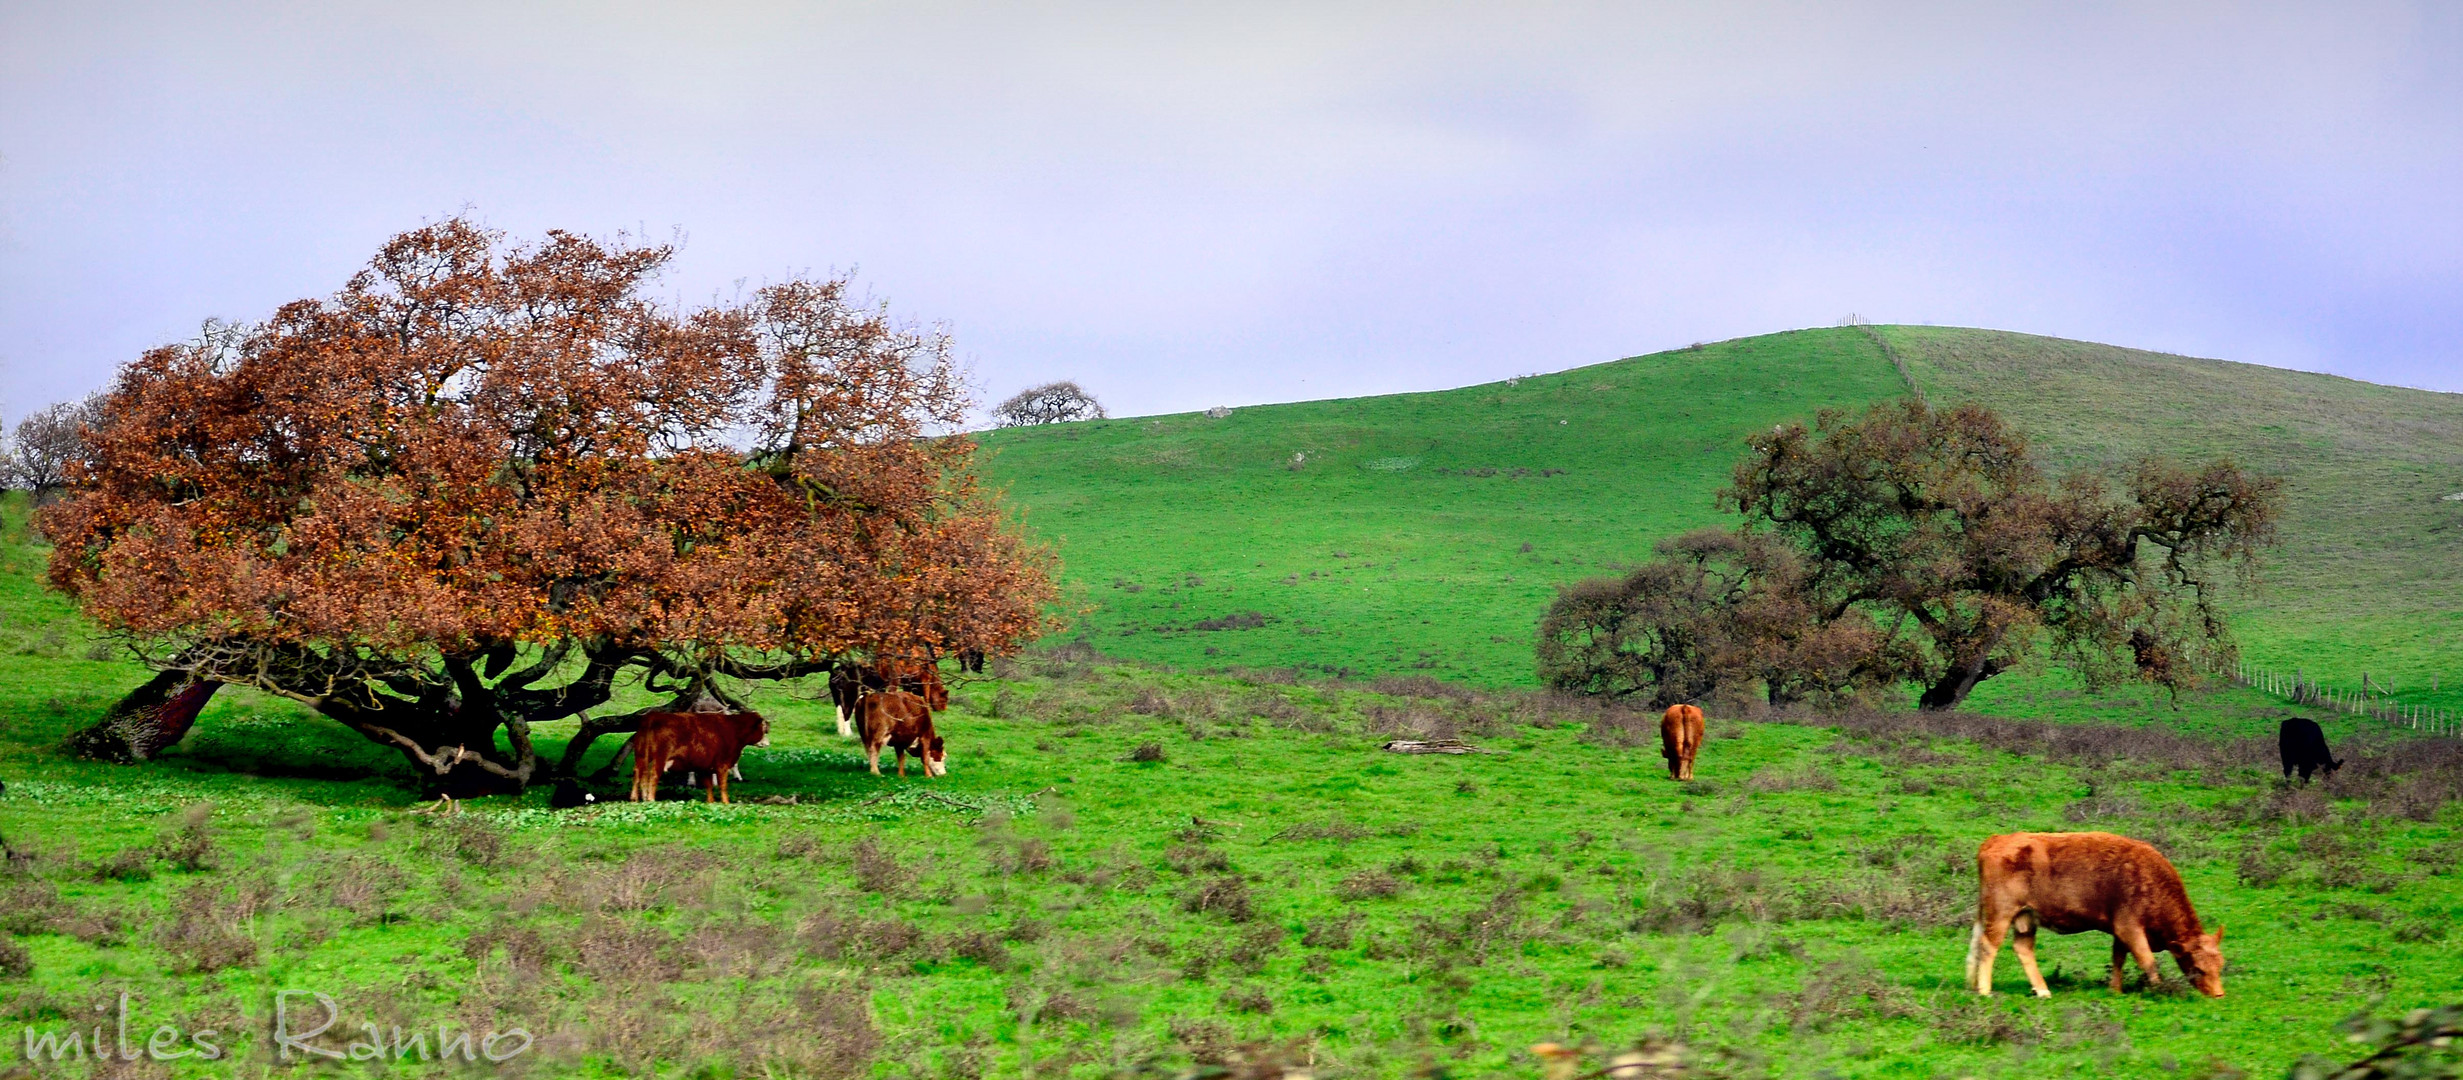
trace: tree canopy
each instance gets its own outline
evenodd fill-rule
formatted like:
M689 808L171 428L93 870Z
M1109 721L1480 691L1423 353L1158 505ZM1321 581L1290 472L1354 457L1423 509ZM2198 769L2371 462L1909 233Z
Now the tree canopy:
M1565 591L1542 624L1542 678L1566 688L1684 700L1757 681L1775 702L1856 692L1889 683L1914 682L1923 708L1954 708L1979 684L2047 650L2095 686L2134 677L2179 689L2230 663L2233 647L2216 591L2220 576L2248 572L2273 535L2281 484L2222 460L2192 467L2146 459L2110 475L2094 470L2048 479L2021 436L1979 405L1939 410L1913 399L1873 407L1860 416L1826 410L1813 425L1787 424L1753 437L1722 501L1744 517L1730 538L1694 536L1663 546L1661 559L1619 582L1584 583Z
M98 407L72 493L43 512L54 549L49 580L162 667L208 683L242 683L298 700L403 754L443 786L518 787L539 772L528 727L605 705L620 678L643 678L654 691L729 696L729 680L800 678L850 654L1009 653L1034 634L1051 590L1049 556L1011 533L970 472L971 442L948 434L967 407L943 337L907 330L847 300L847 281L788 280L736 304L680 311L644 295L672 251L553 232L529 245L456 219L399 235L333 297L288 303L265 322L150 351L126 367Z
M4 451L0 451L0 487L27 490L39 504L67 483L73 464L84 455L83 428L95 420L95 401L91 400L56 403L20 419Z
M1106 410L1095 398L1072 381L1058 381L1022 390L993 408L992 415L997 425L1005 427L1026 426L1106 418Z

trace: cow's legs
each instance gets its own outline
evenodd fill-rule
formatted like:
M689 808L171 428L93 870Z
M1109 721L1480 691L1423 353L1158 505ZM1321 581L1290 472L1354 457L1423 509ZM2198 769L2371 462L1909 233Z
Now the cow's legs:
M2035 995L2041 998L2049 998L2051 993L2036 961L2035 948L2035 924L2022 915L2012 939L2013 949L2020 961Z
M715 789L716 801L724 803L731 802L728 791L729 781L728 771L724 770L715 773Z
M866 746L866 753L870 774L876 776L882 775L878 763L882 748L882 746L868 742Z
M2115 935L2112 943L2110 971L2108 986L2115 995L2124 992L2124 966L2129 953L2128 947L2124 944L2119 936Z
M845 704L841 702L834 702L834 707L839 738L852 738L856 736L851 716Z
M2146 938L2143 927L2115 927L2116 938L2123 942L2146 975L2150 989L2160 985L2163 980L2153 952Z
M904 764L907 749L903 746L895 748L896 758L896 770L898 778L905 779Z

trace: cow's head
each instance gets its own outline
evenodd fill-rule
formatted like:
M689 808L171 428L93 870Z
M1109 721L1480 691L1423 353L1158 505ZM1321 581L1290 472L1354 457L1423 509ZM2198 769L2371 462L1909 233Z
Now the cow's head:
M2223 928L2219 925L2214 931L2198 935L2175 952L2175 956L2184 974L2198 991L2210 997L2219 998L2224 996L2222 981L2223 959L2220 949Z
M936 733L922 740L919 749L928 776L945 776L947 772L945 739Z
M755 737L747 745L753 747L769 747L770 722L759 712L746 712L740 716L751 723ZM739 723L746 722L739 719Z

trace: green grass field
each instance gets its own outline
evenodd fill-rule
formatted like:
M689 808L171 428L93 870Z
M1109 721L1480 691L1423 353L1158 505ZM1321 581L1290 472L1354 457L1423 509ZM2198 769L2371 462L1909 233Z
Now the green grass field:
M91 687L45 700L14 689L0 751L11 776L0 814L12 846L35 856L7 879L6 913L33 972L7 981L8 1024L58 1036L130 993L140 1030L208 1028L250 1074L269 1064L268 1003L283 988L330 994L352 1025L532 1033L535 1047L509 1066L555 1076L1108 1076L1248 1054L1315 1063L1319 1076L1538 1075L1529 1045L1676 1041L1707 1075L1855 1076L2276 1074L2301 1053L2342 1051L2330 1024L2356 1009L2451 1000L2463 994L2454 810L2425 822L2404 814L2401 778L2347 775L2332 793L2284 789L2250 748L2199 739L2072 746L2047 760L1918 732L1716 720L1697 783L1679 791L1647 745L1519 695L1463 699L1041 660L958 692L956 770L935 784L871 778L810 702L773 700L778 746L749 753L738 806L618 804L568 813L483 799L454 819L416 813L387 760L284 706L234 695L174 754L140 769L63 761L54 746L134 671L67 659L49 669ZM2230 927L2227 998L2104 990L2102 938L2046 939L2054 999L2030 1000L2010 958L1991 1002L1958 990L1976 842L1992 831L2105 827L2155 839L2179 862L2206 919ZM1469 757L1400 756L1375 749L1394 734L1463 734L1495 752ZM179 1075L227 1075L228 1064L189 1061ZM416 1062L331 1070L421 1073ZM87 1074L43 1060L37 1075Z
M1657 536L1718 519L1710 502L1749 429L1904 389L1879 335L1936 400L1967 393L2006 408L2063 461L2225 448L2292 477L2295 510L2264 590L2236 601L2253 660L2425 686L2454 646L2457 429L2453 398L2031 338L1888 327L1775 335L1462 391L996 433L994 474L1067 563L1076 631L1116 664L1062 642L956 689L949 779L870 778L809 688L762 691L775 746L749 752L734 807L681 801L549 811L545 791L423 814L397 759L287 702L226 690L173 752L134 768L68 760L59 741L144 676L42 587L22 500L0 500L0 831L14 853L0 887L0 1076L24 1063L23 1033L112 1037L123 992L139 1053L157 1025L212 1030L223 1060L32 1062L32 1076L278 1074L269 1016L277 990L330 994L343 1016L321 1045L412 1032L526 1031L529 1045L506 1063L321 1062L320 1074L744 1077L1163 1076L1209 1061L1303 1063L1318 1076L1540 1076L1537 1041L1617 1050L1647 1039L1704 1076L2278 1076L2301 1055L2359 1056L2332 1026L2346 1015L2463 1001L2463 780L2455 746L2354 717L2322 717L2351 764L2328 785L2283 785L2264 741L2285 704L2254 692L2082 694L2052 671L1988 682L1968 716L1715 717L1695 785L1666 780L1649 721L1528 692L1529 630L1556 583L1644 557ZM2034 1001L2006 952L1991 1001L1960 992L1976 843L1999 831L2106 828L2155 841L2178 863L2205 920L2227 926L2227 998L2103 988L2106 937L2045 938L2055 998ZM1490 752L1459 757L1385 754L1387 738L1459 734Z

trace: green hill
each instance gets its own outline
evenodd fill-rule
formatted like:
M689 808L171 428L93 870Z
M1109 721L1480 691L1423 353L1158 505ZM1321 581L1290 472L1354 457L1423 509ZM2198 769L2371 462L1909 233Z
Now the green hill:
M2260 583L2234 603L2251 662L2356 683L2362 671L2405 690L2406 700L2463 705L2450 685L2463 632L2463 502L2441 498L2463 488L2463 396L2372 385L2341 378L2010 333L1927 327L1852 327L1760 336L1449 391L1242 408L1223 418L1184 414L989 432L989 473L1063 554L1083 633L1106 653L1183 665L1288 666L1363 674L1416 671L1487 686L1529 683L1532 627L1556 585L1643 559L1660 536L1726 519L1714 505L1747 432L1834 406L1855 408L1918 388L1935 401L1979 400L2017 421L2055 465L2106 464L2149 452L2185 458L2226 454L2287 477L2291 499L2283 536Z
M266 1066L276 990L332 994L344 1018L323 1043L342 1049L361 1024L542 1033L513 1067L536 1075L1157 1076L1237 1052L1307 1059L1325 1076L1539 1075L1535 1041L1620 1049L1643 1037L1679 1040L1706 1075L2280 1075L2300 1055L2361 1056L2331 1025L2358 1009L2395 1014L2459 999L2458 838L2450 744L2371 738L2367 720L2328 721L2350 769L2307 788L2279 784L2263 743L2153 727L2039 725L1884 712L1780 724L1717 716L1694 783L1666 780L1652 722L1545 698L1398 679L1377 685L1167 672L1054 649L954 682L952 775L929 781L870 776L812 687L759 687L775 742L747 752L735 805L617 802L557 812L544 788L427 813L401 760L290 701L226 689L177 748L137 767L73 760L61 743L145 674L40 583L42 559L19 495L0 496L0 899L0 1007L27 1032L60 1039L130 1003L140 1036L161 1022L231 1034L232 1060L176 1062L146 1075L217 1077ZM1105 651L1178 663L1402 670L1504 685L1527 679L1529 627L1554 583L1640 557L1656 536L1719 518L1710 502L1749 428L1903 391L1888 346L1936 400L1973 393L2034 426L2058 461L2227 448L2292 477L2295 508L2270 588L2244 600L2244 634L2285 664L2328 654L2409 681L2452 636L2454 504L2414 496L2456 486L2454 397L1976 331L1854 330L1782 334L1466 390L995 433L995 471L1069 560L1084 629ZM2175 860L2208 923L2233 927L2227 999L2104 989L2105 937L2047 935L2040 948L2054 1000L2026 997L2010 957L1988 1001L1961 986L1977 843L1994 832L2089 827L2147 838ZM2132 714L2015 676L1970 699L2007 712ZM2239 690L2203 696L2174 728L2247 728L2282 705ZM1480 755L1389 755L1392 737L1471 737ZM537 733L553 756L570 725Z

